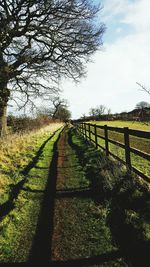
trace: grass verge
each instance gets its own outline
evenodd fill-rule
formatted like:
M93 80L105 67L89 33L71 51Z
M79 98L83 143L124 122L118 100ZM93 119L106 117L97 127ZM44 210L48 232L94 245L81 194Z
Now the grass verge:
M54 127L50 127L27 136L20 137L24 139L24 153L22 155L28 165L23 168L19 164L19 171L15 168L14 173L17 178L15 180L7 175L9 182L8 186L9 190L5 192L5 196L1 205L1 211L4 211L0 221L0 262L7 262L11 263L16 262L27 262L32 246L33 239L35 234L38 219L43 199L48 177L49 167L53 153L53 146L58 137L60 131L59 129L61 125L54 125ZM13 155L12 150L16 150L17 144L14 149L10 150L8 157ZM54 136L50 138L55 130L58 130ZM21 144L20 138L18 141ZM14 141L11 145L14 146Z
M118 246L121 251L124 258L129 266L147 266L150 244L150 219L149 215L150 207L150 192L147 183L139 179L135 176L130 175L121 169L120 165L106 158L102 152L96 151L94 147L80 137L77 138L81 141L75 143L74 146L78 154L81 163L84 168L86 175L89 179L93 192L93 196L95 196L95 201L101 205L103 204L106 209L106 220L112 235L112 239L115 245Z

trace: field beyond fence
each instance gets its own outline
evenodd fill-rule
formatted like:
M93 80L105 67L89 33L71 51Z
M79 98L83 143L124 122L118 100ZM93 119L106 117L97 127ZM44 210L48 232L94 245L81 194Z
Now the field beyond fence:
M106 156L111 156L119 161L126 166L128 172L133 172L147 181L150 182L150 162L149 164L150 158L150 132L138 130L130 129L127 127L122 128L109 126L105 125L103 126L90 123L74 123L78 130L86 139L95 144L96 148L99 148L105 151Z

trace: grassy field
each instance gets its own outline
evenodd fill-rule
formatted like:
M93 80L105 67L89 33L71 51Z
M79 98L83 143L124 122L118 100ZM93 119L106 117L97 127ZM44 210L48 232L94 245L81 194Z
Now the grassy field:
M105 125L122 128L124 127L128 127L131 129L141 130L150 132L150 123L135 122L127 121L93 121L89 123L100 125L102 126ZM131 158L132 166L136 168L142 172L149 177L150 177L150 164L148 160L146 160L139 156L135 155L131 152ZM144 138L140 138L133 136L130 135L130 146L144 152L148 154L150 154L150 140ZM120 147L113 144L109 143L109 148L110 152L111 152L123 160L125 160L125 153L124 149L120 148ZM109 138L113 140L118 141L123 144L124 144L124 135L121 133L114 132L109 130L108 134L108 138ZM98 138L98 144L99 144L103 147L105 147L105 141L102 139ZM97 132L100 135L104 136L104 130L102 129L98 129ZM94 128L93 130L91 126L91 130L94 131ZM92 138L94 139L94 135Z
M150 131L150 122L145 122L129 121L121 121L118 120L114 121L91 121L88 123L92 123L103 126L104 125L106 125L114 127L129 127L131 129L146 131Z
M13 135L11 136L1 143L0 164L1 168L0 175L0 195L1 193L0 205L0 262L24 262L28 259L32 246L33 238L35 234L38 219L45 188L46 188L50 164L53 153L53 147L54 143L58 137L60 130L58 130L63 124L53 124L40 130L21 135ZM57 133L53 136L54 131Z

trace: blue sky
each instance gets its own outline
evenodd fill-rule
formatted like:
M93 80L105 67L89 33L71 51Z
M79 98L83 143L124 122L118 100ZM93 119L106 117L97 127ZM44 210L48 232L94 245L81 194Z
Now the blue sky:
M102 0L103 9L99 15L99 20L105 23L107 28L103 38L104 44L103 49L95 54L92 59L93 63L88 63L87 70L88 70L86 79L82 79L80 83L77 85L69 81L63 83L62 86L63 91L62 96L68 100L70 104L70 108L73 118L78 118L84 114L88 115L90 108L102 104L111 109L112 113L132 110L138 102L145 101L150 102L150 97L145 92L141 91L136 83L137 82L141 83L150 89L150 18L149 14L150 8L150 0Z
M103 38L104 43L103 48L95 53L92 58L92 63L87 64L87 77L82 79L79 84L75 84L71 81L67 80L63 81L60 86L62 91L61 97L68 100L73 119L80 118L83 114L88 115L90 108L93 108L99 105L104 105L111 110L112 113L132 110L139 101L146 101L150 103L150 96L141 90L140 89L136 82L138 82L150 89L150 14L150 0L94 0L94 1L102 4L103 8L99 14L98 20L105 23L107 28Z

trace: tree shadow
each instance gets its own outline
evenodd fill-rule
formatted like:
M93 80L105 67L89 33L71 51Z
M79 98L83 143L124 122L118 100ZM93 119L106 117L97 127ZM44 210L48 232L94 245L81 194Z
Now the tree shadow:
M58 129L43 143L37 152L35 157L32 160L20 173L20 175L24 176L25 178L18 182L17 184L13 185L11 191L9 195L9 199L4 203L1 205L0 206L0 221L7 215L11 212L10 211L14 209L15 205L15 201L17 198L20 192L23 188L27 179L26 177L32 168L35 167L41 156L43 152L43 150L46 145L54 136L59 129Z
M88 266L97 265L116 260L121 258L122 256L122 255L121 251L117 250L115 251L107 252L97 256L93 256L88 258L72 259L65 261L53 261L51 262L51 266L56 267L54 266L71 267L81 267Z
M54 209L54 204L56 192L57 167L58 155L57 145L61 132L56 142L54 144L53 151L53 155L50 166L49 171L48 179L44 196L42 204L38 222L35 235L33 242L31 251L29 257L28 263L33 265L34 264L39 264L42 266L44 266L50 263L51 254L52 240L53 225Z
M46 191L44 190L32 189L28 187L27 188L23 187L22 190L23 191L33 193L43 193Z
M33 263L36 264L38 265L36 266L53 267L58 267L56 266L63 267L82 267L89 266L98 265L109 262L115 261L120 259L121 257L122 259L122 254L120 250L114 250L116 251L112 251L104 253L100 255L89 257L87 258L71 259L63 261L52 261L52 260L47 262L45 261L39 261ZM2 266L17 267L27 267L34 266L32 262L28 262L29 263L8 263L5 265L4 263ZM1 263L0 265L1 266Z

